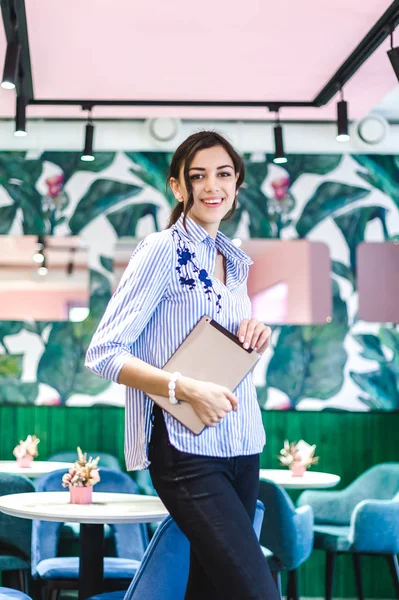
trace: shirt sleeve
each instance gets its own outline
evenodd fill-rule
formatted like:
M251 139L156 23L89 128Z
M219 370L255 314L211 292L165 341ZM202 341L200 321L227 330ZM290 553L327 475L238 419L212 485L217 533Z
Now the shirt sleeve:
M116 291L110 301L87 350L85 366L90 370L106 379L118 382L119 374L128 357L131 356L130 346L135 342L145 328L166 290L169 284L173 267L172 259L173 243L171 237L159 234L152 234L140 243L133 254Z

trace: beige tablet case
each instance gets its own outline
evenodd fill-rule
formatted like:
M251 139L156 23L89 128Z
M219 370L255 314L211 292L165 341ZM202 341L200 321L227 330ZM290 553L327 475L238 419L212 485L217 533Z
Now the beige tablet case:
M191 377L198 380L215 383L226 387L233 391L258 362L260 355L251 349L245 350L237 337L209 317L204 315L162 369L171 372L178 372L185 376ZM150 398L174 417L194 433L199 435L205 426L189 403L183 401L175 405L171 404L168 398L161 396L148 394Z

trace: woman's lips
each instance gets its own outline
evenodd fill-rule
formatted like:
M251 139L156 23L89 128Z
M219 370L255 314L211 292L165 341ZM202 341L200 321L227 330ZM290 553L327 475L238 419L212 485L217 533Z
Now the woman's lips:
M223 198L217 198L219 199L214 198L211 198L207 199L203 199L202 202L203 203L208 207L212 208L219 207L223 202Z

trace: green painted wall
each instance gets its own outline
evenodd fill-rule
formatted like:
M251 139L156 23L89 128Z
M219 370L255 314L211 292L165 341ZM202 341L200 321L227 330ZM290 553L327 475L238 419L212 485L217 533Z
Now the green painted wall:
M365 413L343 412L264 411L263 416L268 438L267 444L262 458L262 467L278 468L277 455L285 439L296 441L303 438L310 443L317 443L317 453L320 457L319 470L338 473L342 479L340 487L346 486L359 474L372 465L385 461L399 461L398 431L399 427L399 412L389 413L375 412ZM0 459L12 459L12 450L19 439L33 432L41 439L39 450L41 459L45 459L49 454L63 450L72 450L79 444L83 449L90 449L113 453L123 462L123 409L116 407L43 407L34 406L0 406ZM387 566L383 560L364 558L365 596L371 598L394 598L394 593ZM324 585L324 553L316 552L301 570L301 595L323 597ZM339 559L334 597L356 597L351 559L342 555ZM299 493L294 492L290 495L295 500Z

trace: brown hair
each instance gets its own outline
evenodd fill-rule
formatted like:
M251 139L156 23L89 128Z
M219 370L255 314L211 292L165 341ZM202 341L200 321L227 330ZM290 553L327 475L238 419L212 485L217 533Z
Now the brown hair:
M187 215L193 205L194 201L192 190L192 186L188 172L194 158L198 151L216 146L222 146L229 155L233 162L235 173L239 174L236 186L236 191L241 187L245 177L245 169L243 161L240 156L230 143L219 133L212 131L203 131L190 135L176 150L171 160L167 182L168 186L171 178L179 179L180 171L184 163L184 177L186 188L188 192L188 199L185 211L183 202L179 202L174 208L171 214L168 224L168 228L175 224L184 210L184 215L183 224L186 225L186 221ZM233 206L223 219L223 221L229 219L234 214L237 204L237 198L235 198Z

